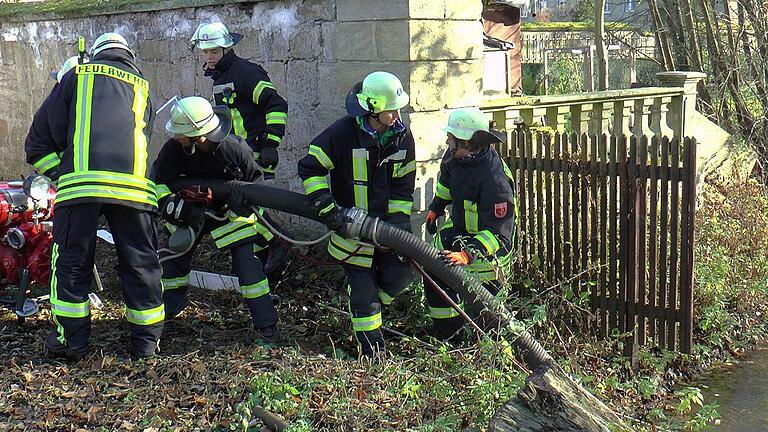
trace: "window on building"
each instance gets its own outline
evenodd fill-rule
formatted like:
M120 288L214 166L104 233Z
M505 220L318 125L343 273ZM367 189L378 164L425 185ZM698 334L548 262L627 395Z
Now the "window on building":
M634 12L636 8L636 0L626 0L625 5L625 12Z

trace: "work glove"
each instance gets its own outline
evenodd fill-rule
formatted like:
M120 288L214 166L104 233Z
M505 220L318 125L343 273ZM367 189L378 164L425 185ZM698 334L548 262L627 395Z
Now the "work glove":
M463 250L457 252L446 250L441 251L443 259L445 263L451 266L463 266L472 263L473 258L467 251Z
M329 193L325 193L313 200L313 206L319 210L320 221L331 231L336 231L345 226L344 210L336 204L333 196Z
M259 154L258 164L263 168L269 170L274 170L278 164L279 160L278 152L276 146L264 145L260 151Z
M243 187L234 187L230 192L228 200L227 199L228 206L231 211L239 216L245 217L249 217L253 212L251 206L245 197Z
M210 208L212 202L213 196L212 192L210 188L197 185L191 186L182 189L178 194L188 203L193 203L204 208Z
M438 214L434 211L429 209L426 219L426 228L429 234L434 235L437 231L437 222Z
M164 206L161 210L163 218L169 222L176 225L185 225L197 230L204 224L205 218L204 208L193 202L187 202L180 193L178 194L173 194L166 198Z

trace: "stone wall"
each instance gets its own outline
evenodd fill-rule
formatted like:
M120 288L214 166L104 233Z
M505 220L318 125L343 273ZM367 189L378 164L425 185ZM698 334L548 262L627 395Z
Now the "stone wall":
M302 190L296 174L296 161L304 155L309 141L343 113L344 98L352 85L373 70L386 70L399 75L411 97L411 107L405 110L404 117L413 129L418 148L419 170L418 204L422 210L432 197L432 180L445 138L442 128L447 118L447 109L479 104L480 93L482 43L479 19L482 7L481 0L390 0L385 3L366 0L322 0L246 1L228 0L231 4L61 18L27 16L0 24L0 100L7 102L0 106L0 175L7 178L29 171L23 162L23 141L34 113L54 84L47 75L67 57L75 54L77 35L83 35L90 42L103 32L116 31L124 35L137 52L140 67L150 81L155 108L174 95L211 95L211 81L202 75L199 53L187 50L187 40L200 22L223 21L232 30L246 35L235 52L263 65L278 89L290 103L287 134L281 149L281 163L277 174L279 184L294 190ZM167 116L165 112L156 121L151 144L155 155L166 138L162 128Z

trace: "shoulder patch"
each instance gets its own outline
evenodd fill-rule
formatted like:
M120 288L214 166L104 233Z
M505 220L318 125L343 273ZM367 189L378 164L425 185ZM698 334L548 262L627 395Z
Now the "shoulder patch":
M501 219L505 217L507 213L508 206L508 202L504 202L500 203L495 203L494 206L494 214L496 218Z

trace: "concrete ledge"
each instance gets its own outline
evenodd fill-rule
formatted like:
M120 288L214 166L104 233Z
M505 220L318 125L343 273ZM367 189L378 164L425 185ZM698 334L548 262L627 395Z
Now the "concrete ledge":
M240 4L264 2L269 0L104 0L97 2L82 0L50 0L39 3L28 3L0 4L0 22L24 22L45 21L106 15L113 15L129 13L150 12L166 10L235 4Z

